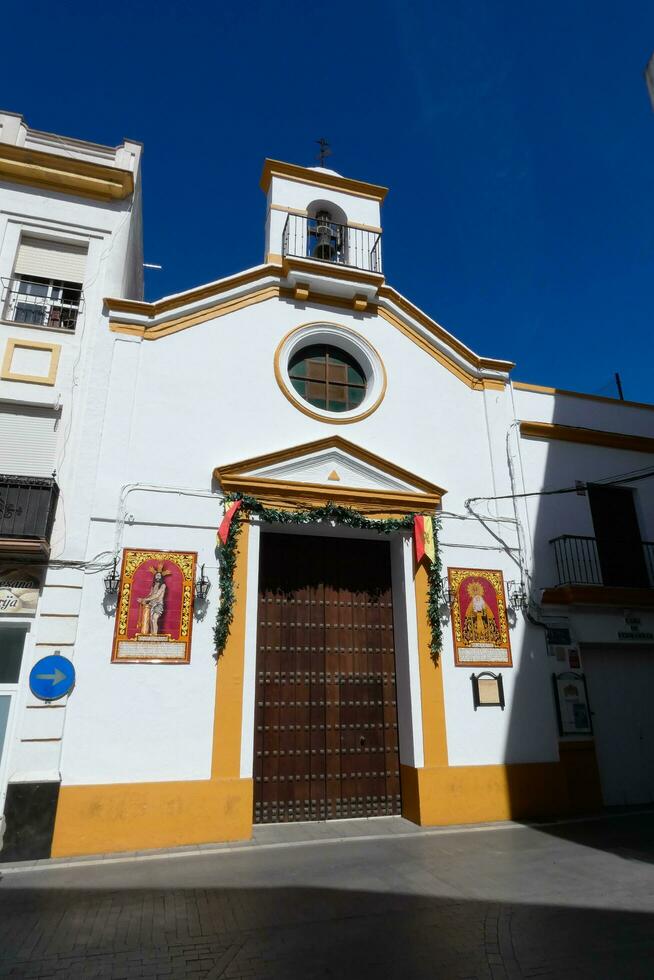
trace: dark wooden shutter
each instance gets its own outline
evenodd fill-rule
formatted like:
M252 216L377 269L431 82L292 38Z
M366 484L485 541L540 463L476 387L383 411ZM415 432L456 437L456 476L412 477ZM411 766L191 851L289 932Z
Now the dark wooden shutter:
M596 484L588 484L588 493L603 583L607 586L638 587L647 588L649 583L639 525L635 507L633 491L629 488Z

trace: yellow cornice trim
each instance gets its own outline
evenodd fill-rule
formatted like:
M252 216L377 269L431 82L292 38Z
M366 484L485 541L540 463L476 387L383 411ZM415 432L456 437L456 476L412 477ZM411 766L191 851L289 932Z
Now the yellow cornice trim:
M280 356L282 349L290 337L308 326L325 323L325 321L309 321L298 326L286 333L278 345L274 357L274 371L276 380L280 389L289 402L297 409L309 417L327 424L348 424L361 421L371 415L380 405L386 393L387 385L387 373L381 357L369 340L348 327L347 331L358 337L373 350L381 367L383 379L381 391L374 403L358 414L347 418L329 417L324 416L312 410L308 403L299 396L295 398L284 381L280 364ZM330 324L334 326L342 326L339 324Z
M383 202L388 192L388 188L353 179L326 173L292 164L270 159L265 159L260 184L261 189L267 194L272 178L277 177L302 183L339 191L348 194Z
M56 379L61 349L61 345L12 338L8 338L6 345L2 365L0 369L0 380L54 386ZM22 348L46 351L51 355L48 374L39 376L14 373L10 370L15 348Z
M556 396L564 396L606 403L616 406L629 407L654 411L654 404L626 400L568 390L516 381L512 383L515 389Z
M290 256L285 256L283 260L282 271L284 275L288 275L289 270L302 273L309 273L323 277L358 283L367 283L379 288L385 282L383 274L339 265L335 263L317 261L306 258Z
M312 289L305 300L300 298L296 295L296 288L281 287L279 291L280 299L289 300L298 305L303 309L308 305L320 308L342 309L352 313L353 309L353 302L352 298L337 297L330 294L315 292ZM378 311L375 303L368 303L366 310L362 312L367 316L372 315L376 315Z
M240 297L236 297L218 302L207 308L200 311L166 321L162 324L151 327L111 320L109 325L112 332L138 336L151 341L179 332L206 321L218 318L241 309L279 296L279 287L275 285L270 285Z
M397 479L417 487L421 492L417 494L411 491L398 491L400 495L427 501L432 498L438 501L446 493L444 489L359 446L340 436L332 435L313 441L217 467L213 470L215 478L224 486L227 480L232 486L235 481L259 481L270 482L278 486L285 485L287 481L277 481L262 477L243 476L244 471L261 468L294 459L299 459L325 449L338 449ZM334 488L325 487L320 484L293 483L292 487L316 487L330 495ZM395 494L396 491L376 491L360 491L365 494ZM358 493L359 491L342 488L349 493Z
M496 388L503 391L506 383L500 379L488 379L480 378L463 368L445 353L436 349L414 329L388 310L378 306L375 312L392 325L434 359L468 387L474 390L483 390L487 388Z
M289 207L274 203L270 203L270 209L279 211L284 213L303 217L307 217L308 214L307 209L300 209Z
M299 209L285 206L280 204L272 203L270 209L297 216L307 217L308 213L307 209ZM382 227L364 224L348 221L348 227L380 234L382 233Z
M0 179L73 195L108 201L125 199L134 192L134 178L131 171L17 146L0 143Z
M274 275L279 276L281 271L279 266L264 265L248 271L230 276L213 283L194 288L178 295L153 302L149 302L118 298L106 297L104 302L110 312L127 313L152 317L174 310L180 306L217 296L229 290L256 282L261 279Z
M513 362L478 356L455 337L450 334L439 324L417 307L391 286L384 284L380 290L380 298L389 299L404 312L423 326L436 337L444 341L455 351L480 370L494 370L507 373L515 366Z
M113 332L128 334L154 340L213 318L270 298L277 297L295 303L352 311L354 300L311 291L306 299L298 300L293 289L277 285L269 285L253 291L245 297L219 302L218 298L224 292L271 277L282 279L290 268L343 278L354 281L366 281L379 287L379 295L392 301L403 312L420 322L432 335L451 347L480 370L500 370L506 374L513 367L513 363L476 356L440 326L384 282L382 274L339 268L332 270L327 263L311 263L301 260L297 264L287 257L283 264L268 264L173 297L151 303L117 298L105 298L110 314L110 328ZM360 316L381 316L473 390L504 390L506 379L479 377L433 346L397 314L369 301L364 311L357 311ZM217 302L201 311L171 319L159 325L133 324L111 315L125 313L153 318L184 305L216 296Z
M654 438L636 435L551 423L528 421L520 421L520 428L521 435L528 438L555 440L606 447L624 450L654 454Z
M441 503L441 495L393 491L377 491L336 487L332 484L325 486L318 484L273 480L251 477L222 477L221 484L224 490L229 492L239 491L266 501L290 504L297 507L312 506L331 502L369 512L385 514L420 512L433 510Z

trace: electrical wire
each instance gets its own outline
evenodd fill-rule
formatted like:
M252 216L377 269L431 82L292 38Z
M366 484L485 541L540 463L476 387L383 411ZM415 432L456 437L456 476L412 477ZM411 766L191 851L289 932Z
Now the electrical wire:
M476 502L491 502L501 500L520 499L529 497L579 493L581 489L579 485L554 489L495 496L481 496L469 498L465 501L466 508L469 504ZM601 478L590 482L603 485L610 485L635 482L654 477L654 468L648 467L646 472L635 470L624 474L620 474L613 477ZM582 486L584 490L587 484L583 482Z

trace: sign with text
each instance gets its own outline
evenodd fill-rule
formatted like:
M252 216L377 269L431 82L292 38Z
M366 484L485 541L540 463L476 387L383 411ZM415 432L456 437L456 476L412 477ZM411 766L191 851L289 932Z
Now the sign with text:
M31 566L16 566L0 565L0 615L33 615L36 611L41 581L41 574L39 570Z

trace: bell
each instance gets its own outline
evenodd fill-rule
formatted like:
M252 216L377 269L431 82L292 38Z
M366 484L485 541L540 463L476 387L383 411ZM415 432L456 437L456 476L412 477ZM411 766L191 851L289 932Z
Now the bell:
M331 222L329 212L322 211L317 213L315 232L316 243L313 249L313 257L324 260L335 262L337 258L337 229Z

